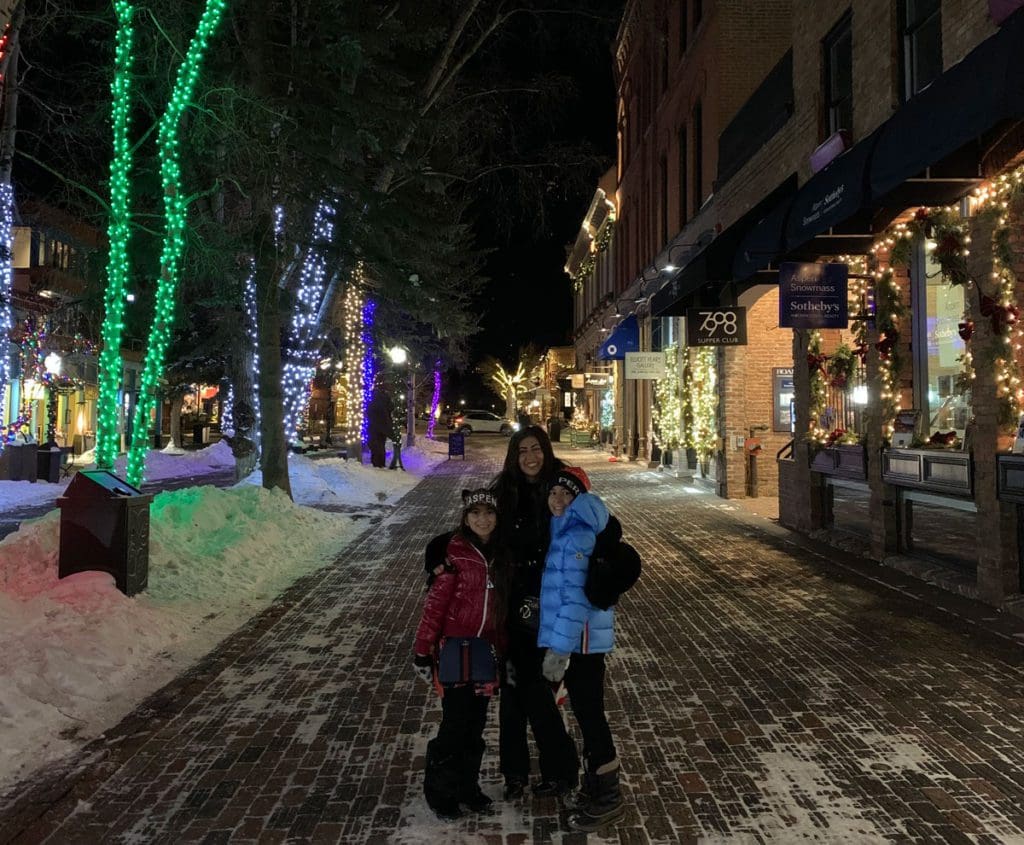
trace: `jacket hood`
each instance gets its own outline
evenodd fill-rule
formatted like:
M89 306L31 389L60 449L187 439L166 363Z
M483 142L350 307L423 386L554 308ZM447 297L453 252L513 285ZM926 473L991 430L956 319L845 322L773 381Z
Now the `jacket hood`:
M607 508L604 503L598 496L589 493L585 493L576 497L566 510L562 519L567 519L573 517L586 525L597 533L601 532L608 523L609 515ZM553 523L559 518L555 517Z

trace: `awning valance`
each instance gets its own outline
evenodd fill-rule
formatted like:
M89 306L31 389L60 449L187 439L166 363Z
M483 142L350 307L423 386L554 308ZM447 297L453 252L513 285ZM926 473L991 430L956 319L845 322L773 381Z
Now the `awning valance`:
M946 202L969 191L970 180L979 181L982 174L978 173L979 156L975 155L950 172L938 174L938 180L926 171L978 138L1002 120L1024 118L1024 9L1011 16L1000 30L977 46L962 60L941 74L935 81L904 104L880 129L880 136L872 161L869 189L872 197L881 200L905 183L919 182L921 200L908 194L904 203L911 204L943 201L942 196L936 195L936 181L946 182Z

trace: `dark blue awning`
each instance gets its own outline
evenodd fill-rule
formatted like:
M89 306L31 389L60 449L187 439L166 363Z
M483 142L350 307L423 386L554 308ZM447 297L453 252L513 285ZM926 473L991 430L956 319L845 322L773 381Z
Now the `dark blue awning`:
M795 250L817 236L841 226L853 217L866 205L871 159L881 132L877 130L839 156L812 177L800 188L788 212L784 235L785 252Z
M908 101L883 125L871 167L870 192L873 197L882 198L909 180L913 179L994 127L1000 120L1024 118L1024 10L1019 10L1010 17L999 31L978 45L962 60L945 71L931 84ZM973 173L964 173L963 178L975 177L980 180L976 159ZM958 193L962 196L970 188L965 184Z
M636 315L629 315L617 325L598 350L597 355L597 360L623 360L626 352L634 352L640 350L639 337L639 325Z

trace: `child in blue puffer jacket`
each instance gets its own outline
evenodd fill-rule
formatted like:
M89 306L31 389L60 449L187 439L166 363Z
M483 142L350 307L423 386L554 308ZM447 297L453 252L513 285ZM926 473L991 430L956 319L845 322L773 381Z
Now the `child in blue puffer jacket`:
M620 818L625 810L619 783L619 763L604 708L605 655L614 648L614 609L598 609L587 600L585 589L589 564L598 534L606 527L610 515L601 499L589 492L589 479L580 467L565 467L558 470L549 490L548 503L551 513L550 540L542 578L538 646L546 648L541 671L553 685L564 679L572 708L584 739L584 781L569 818L570 827L583 831L595 831Z

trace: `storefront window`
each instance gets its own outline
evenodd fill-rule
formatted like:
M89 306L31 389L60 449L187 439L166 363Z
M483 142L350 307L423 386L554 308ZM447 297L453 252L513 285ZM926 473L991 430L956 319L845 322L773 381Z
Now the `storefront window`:
M969 392L962 390L961 377L964 342L959 333L959 324L963 319L965 304L963 287L951 285L932 256L929 242L922 242L918 246L912 283L914 291L914 313L923 317L914 320L915 376L915 401L920 409L924 436L954 430L961 439L971 415Z

